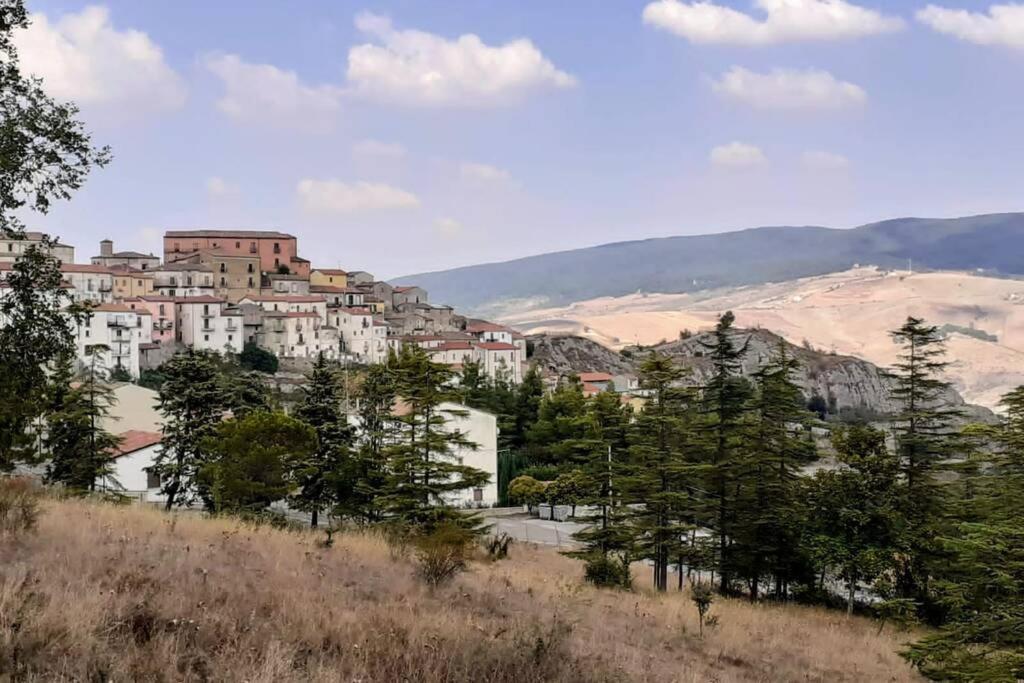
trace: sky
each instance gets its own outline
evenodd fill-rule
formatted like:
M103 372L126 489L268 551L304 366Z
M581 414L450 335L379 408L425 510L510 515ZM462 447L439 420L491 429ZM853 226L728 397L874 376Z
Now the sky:
M17 38L24 69L42 77L51 95L78 103L95 142L112 147L114 162L93 174L71 201L27 222L77 246L79 262L98 252L98 240L112 238L116 249L159 252L166 229L233 228L284 230L299 237L299 252L317 266L367 270L383 278L623 240L724 231L764 225L821 225L845 227L901 216L939 217L1023 210L1024 4L946 0L718 0L590 1L580 0L386 0L381 2L220 0L112 0L102 5L66 0L28 0L34 23Z

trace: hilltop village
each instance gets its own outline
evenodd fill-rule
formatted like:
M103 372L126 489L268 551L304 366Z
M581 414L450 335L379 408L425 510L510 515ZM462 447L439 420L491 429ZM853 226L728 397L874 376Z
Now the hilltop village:
M238 353L251 344L299 366L323 353L326 358L346 363L371 364L385 360L389 352L411 343L427 349L434 360L458 369L467 361L477 362L488 376L516 384L522 380L527 340L512 328L459 315L451 306L432 304L426 291L412 283L387 283L364 271L316 266L300 255L297 237L272 230L168 230L163 237L163 256L132 251L116 251L112 240L103 240L88 263L77 263L74 247L57 242L51 246L73 300L91 305L92 316L75 332L80 359L99 347L105 368L136 380L142 371L157 368L181 348ZM15 260L32 244L43 244L43 234L27 232L23 239L0 239L0 281L9 273Z

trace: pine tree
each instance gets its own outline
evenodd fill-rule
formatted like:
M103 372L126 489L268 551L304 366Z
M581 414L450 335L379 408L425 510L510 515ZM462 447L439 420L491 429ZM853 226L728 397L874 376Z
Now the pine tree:
M730 592L733 570L730 549L731 524L735 515L736 469L749 442L746 420L751 392L749 382L741 376L742 362L747 350L748 341L737 347L734 341L734 315L729 311L722 315L713 333L713 341L701 343L712 366L712 373L703 390L702 407L706 423L704 429L710 467L708 473L708 494L705 500L704 525L712 529L718 538L720 592Z
M83 184L92 168L105 166L111 160L108 148L94 148L73 104L56 101L45 93L41 79L22 75L13 34L27 28L30 21L22 0L0 0L0 159L0 237L19 237L25 233L21 218L29 211L46 214L54 201L66 200ZM54 241L48 238L39 246L30 246L14 264L0 293L0 470L10 470L18 461L33 461L39 456L30 426L43 414L48 371L64 356L74 351L74 325L85 317L82 307L74 305L63 286L58 262L48 251Z
M526 434L526 452L531 463L535 465L550 465L566 472L583 463L590 461L593 455L590 442L584 437L588 422L588 406L582 390L582 384L577 376L573 375L560 382L553 392L542 398L539 404L537 418Z
M805 410L802 393L791 377L800 365L788 353L784 342L780 342L772 359L754 375L755 393L751 405L751 427L752 443L743 452L734 473L738 490L735 521L732 525L732 559L737 570L745 578L751 600L757 600L763 580L773 578L775 596L782 598L790 580L800 567L800 534L805 521L798 489L799 468L814 458L813 444L809 439L810 414Z
M898 582L901 597L926 603L928 599L928 562L935 550L932 542L941 512L941 491L935 475L942 469L942 463L953 454L953 420L961 414L957 409L942 404L950 385L939 377L949 363L942 360L945 352L944 342L936 327L927 325L921 319L908 317L904 325L891 333L894 341L903 347L891 376L892 382L891 396L901 409L894 422L897 453L905 488L902 511L906 525L905 540L910 561L901 570Z
M344 516L350 516L364 523L380 522L382 512L381 500L387 480L386 472L387 458L386 447L394 440L396 426L390 417L396 401L396 373L397 357L391 353L386 364L374 364L368 368L356 393L356 418L358 426L354 455L356 479L351 502L338 512Z
M692 390L679 386L687 374L668 357L653 353L639 367L640 387L648 392L648 401L630 427L628 474L621 480L626 498L631 505L631 527L637 552L653 563L653 581L656 591L666 591L668 584L668 571L671 561L682 554L688 533L693 529L693 485L699 481L700 466L693 437L694 412L696 397Z
M393 442L384 446L388 464L388 476L383 502L391 518L405 527L429 534L440 524L454 521L474 525L451 509L448 498L451 494L486 484L490 475L478 469L462 464L456 454L456 450L477 448L461 431L448 427L449 419L465 412L443 406L457 399L457 394L450 386L454 371L446 365L432 361L424 349L407 344L395 361L396 387L399 405L392 415L396 428Z
M516 389L512 425L505 439L505 445L509 448L518 451L525 448L530 429L537 422L541 403L544 393L543 382L539 371L535 365L531 365L520 384Z
M207 440L214 435L228 408L228 399L219 374L215 353L190 349L177 354L161 367L166 379L159 392L159 408L164 417L163 440L160 451L155 459L153 470L161 479L163 492L166 496L166 509L170 510L176 505L188 505L199 493L208 507L214 504L207 489L198 478L201 468L212 460Z
M46 470L47 481L60 483L74 491L93 491L100 481L109 477L112 470L111 459L120 439L102 427L116 401L112 389L106 381L106 373L99 354L105 349L94 347L89 357L89 364L75 377L74 386L67 384L72 376L73 358L65 357L50 380L64 386L55 386L52 396L53 400L46 418L45 448L51 457Z
M356 463L352 455L354 432L348 424L344 413L337 374L321 352L306 379L301 399L295 410L295 416L315 429L317 445L306 457L289 461L293 479L299 490L291 498L292 506L311 514L311 527L317 527L321 510L351 511L357 478Z

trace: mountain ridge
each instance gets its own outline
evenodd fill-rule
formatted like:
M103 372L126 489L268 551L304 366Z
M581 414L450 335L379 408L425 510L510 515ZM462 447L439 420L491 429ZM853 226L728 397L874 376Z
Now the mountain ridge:
M644 238L405 276L395 281L414 282L428 289L433 300L475 312L485 312L499 303L514 301L521 305L555 304L638 292L684 293L731 286L752 285L836 272L863 263L891 269L906 267L909 258L918 269L981 269L1007 275L1024 274L1024 212L979 215L947 219L905 217L885 220L852 228L838 228L812 225L756 227L721 233Z

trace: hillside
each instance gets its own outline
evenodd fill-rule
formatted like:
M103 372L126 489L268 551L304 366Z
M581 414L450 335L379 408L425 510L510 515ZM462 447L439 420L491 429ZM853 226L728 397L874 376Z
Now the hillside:
M681 293L781 281L845 270L859 264L905 269L910 258L917 269L983 269L1006 274L1024 274L1024 212L949 219L902 218L846 229L819 227L767 227L717 234L648 239L547 254L514 260L400 277L395 281L414 282L426 288L434 301L491 315L513 302L515 307L560 304L607 296L620 296L637 292Z
M876 365L861 359L797 346L765 329L738 329L734 338L738 346L746 346L747 352L742 365L742 374L750 376L766 365L783 344L789 356L797 359L801 365L793 378L807 398L816 395L824 398L833 411L851 410L864 414L890 414L898 410L890 398L890 381ZM614 374L635 373L644 352L635 352L628 358L589 339L564 335L545 335L530 338L534 341L533 361L545 371L557 374L602 371ZM686 339L657 344L650 348L674 358L681 365L690 369L694 383L705 384L711 370L709 362L703 355L702 343L711 342L711 333L702 333ZM976 406L967 406L957 391L950 389L943 403L964 410L971 419L984 421L992 418L989 410Z
M717 598L711 610L720 622L699 639L695 609L683 593L655 596L640 585L633 594L598 590L582 585L579 563L546 549L514 545L510 559L496 563L477 562L453 584L430 593L414 579L411 557L393 555L376 536L342 535L331 548L317 547L313 533L279 531L185 514L169 516L156 510L75 502L49 502L36 533L17 539L0 536L0 680L292 681L516 681L919 681L896 653L908 635L880 633L876 622L812 608L760 606Z
M911 315L922 317L947 332L947 376L967 402L994 408L1003 394L1024 383L1024 281L962 272L888 273L872 268L861 268L822 276L749 287L729 288L695 294L648 294L590 300L565 307L521 312L507 316L504 321L528 333L552 333L581 335L616 349L634 343L649 345L678 337L681 330L710 330L721 311L732 310L740 327L770 329L798 346L806 342L819 349L862 358L884 368L892 365L899 349L887 334Z

